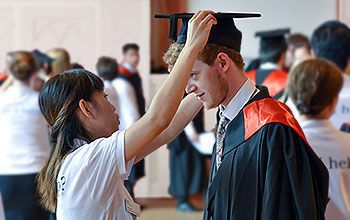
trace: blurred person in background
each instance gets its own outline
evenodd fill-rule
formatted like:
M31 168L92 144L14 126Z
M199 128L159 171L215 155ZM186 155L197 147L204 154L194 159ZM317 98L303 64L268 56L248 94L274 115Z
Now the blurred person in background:
M55 48L51 49L46 53L49 57L53 59L53 61L51 64L52 68L52 72L48 75L51 77L70 69L71 69L70 64L70 56L68 52L68 51L63 48Z
M246 72L247 76L257 85L262 85L267 87L271 96L277 99L281 97L285 88L287 79L287 73L285 70L284 65L286 58L287 44L285 39L285 35L289 34L290 30L288 29L280 29L265 31L260 31L255 34L256 37L260 37L259 60L259 68L251 70Z
M103 79L104 87L104 91L107 95L108 100L110 101L112 105L116 107L116 111L119 115L119 102L118 95L115 89L112 84L112 82L118 75L118 65L116 60L112 58L103 56L99 58L96 64L96 70L98 75Z
M288 70L290 70L295 66L301 62L307 59L312 58L311 47L311 45L309 40L305 35L298 33L296 33L289 36L286 41L288 46L287 49L286 55L285 66ZM299 113L293 102L289 99L288 94L289 93L285 90L283 95L280 99L280 102L281 101L288 105L288 107L292 110L293 114L298 121L299 119Z
M140 49L138 45L134 43L127 43L122 47L123 59L122 63L119 67L119 78L126 80L130 84L133 89L134 96L128 88L122 87L118 89L119 85L115 85L119 97L128 97L133 100L136 97L137 108L138 110L138 114L133 116L134 120L137 120L145 114L145 100L143 92L142 84L142 80L140 76L139 72L137 68L140 60L140 56L139 51ZM125 185L132 197L134 197L134 191L133 189L137 181L145 175L145 169L144 160L142 160L133 167L129 179L125 181ZM132 124L136 122L133 120Z
M330 119L330 120L338 130L343 123L350 120L350 28L344 23L337 21L328 21L323 23L315 29L311 37L311 41L312 51L314 56L319 58L323 58L329 60L337 65L341 69L342 73L343 81L343 85L341 90L339 94L339 100L336 108L335 109L334 113Z
M39 71L38 73L39 77L45 81L46 81L50 78L48 76L52 71L51 64L54 60L50 57L44 53L37 49L36 49L32 51L33 54L36 58L39 64Z
M350 141L350 134L337 130L329 120L333 113L337 104L339 93L342 87L343 80L341 71L337 66L330 62L322 59L311 59L303 62L292 69L289 76L288 93L300 113L300 124L312 148L322 160L327 167L329 172L329 195L330 201L326 210L326 219L333 220L343 220L350 219L350 160L350 149L349 145Z
M48 219L48 213L39 206L39 202L36 191L37 186L36 177L47 159L50 151L49 147L48 130L46 122L40 112L38 101L38 93L33 87L34 82L37 80L38 64L31 52L21 51L9 52L11 59L8 63L8 67L9 73L13 79L12 85L9 86L6 91L0 93L0 162L0 189L5 211L6 219Z
M287 39L286 41L287 45L286 57L285 62L285 66L288 70L292 68L292 66L301 62L305 60L306 59L311 58L312 54L311 53L311 45L309 40L308 37L300 33L294 33L296 34L291 34Z

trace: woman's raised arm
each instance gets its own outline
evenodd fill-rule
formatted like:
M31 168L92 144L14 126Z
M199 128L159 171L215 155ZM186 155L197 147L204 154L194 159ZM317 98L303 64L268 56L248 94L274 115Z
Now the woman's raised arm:
M200 11L193 16L189 22L189 26L188 30L186 43L178 59L169 75L156 94L146 114L125 132L125 159L128 161L137 156L141 152L143 148L159 135L162 131L168 127L176 112L183 96L184 91L195 61L198 55L205 45L208 39L212 25L216 24L216 20L210 11Z

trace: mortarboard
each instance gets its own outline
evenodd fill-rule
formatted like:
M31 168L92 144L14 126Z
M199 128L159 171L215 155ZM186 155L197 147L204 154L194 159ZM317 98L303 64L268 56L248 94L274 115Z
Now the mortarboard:
M284 28L286 29L277 29L273 30L256 32L255 36L260 38L260 54L265 54L276 51L282 51L286 50L287 46L287 44L284 36L290 33L290 29L288 28Z
M53 59L40 51L37 49L36 49L32 51L32 53L40 63L49 63L53 61L55 59Z
M240 52L241 41L242 37L242 33L236 27L233 18L246 18L261 17L261 14L257 13L215 13L214 16L217 20L217 24L212 27L211 31L209 36L208 43L212 43L228 47ZM180 44L186 43L187 32L188 26L188 22L195 13L180 13L178 14L157 14L153 17L158 18L163 18L170 19L170 29L169 38L175 41ZM182 19L182 25L180 29L179 35L177 37L177 33L178 21L180 19Z

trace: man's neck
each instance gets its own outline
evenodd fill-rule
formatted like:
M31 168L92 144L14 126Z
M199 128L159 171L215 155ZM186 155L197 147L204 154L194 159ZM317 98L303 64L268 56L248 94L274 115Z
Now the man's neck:
M226 108L227 106L230 102L236 95L238 92L242 87L247 79L246 75L245 77L240 77L234 84L230 84L229 89L229 91L225 99L221 104L222 105Z
M131 63L124 62L123 65L124 67L130 71L130 72L135 73L137 72L137 68L130 64Z

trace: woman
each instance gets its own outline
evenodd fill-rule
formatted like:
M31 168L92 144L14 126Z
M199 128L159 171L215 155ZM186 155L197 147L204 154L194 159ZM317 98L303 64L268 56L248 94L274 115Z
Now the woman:
M325 60L317 59L311 59L301 63L290 71L288 89L289 96L294 103L300 114L300 122L307 139L312 147L328 168L329 174L329 193L330 201L327 207L326 214L326 219L334 219L341 220L350 219L350 164L349 160L350 156L350 134L345 133L337 130L329 120L335 109L338 99L339 93L342 87L343 80L341 70L333 64Z
M48 215L46 211L40 207L36 191L37 186L36 177L49 155L49 146L48 131L46 123L40 112L38 101L39 94L33 87L34 82L36 81L38 68L36 59L30 52L20 51L8 53L11 59L8 63L8 70L12 78L12 82L4 92L0 93L0 188L0 192L3 201L6 219L48 219Z
M146 114L132 126L124 131L118 131L118 116L115 112L115 107L108 102L103 91L103 82L95 75L85 70L72 70L56 76L48 81L39 96L39 104L42 112L49 125L51 143L53 150L48 161L39 176L39 191L44 205L49 209L56 212L58 219L134 219L139 213L139 207L132 199L123 185L123 180L127 178L131 166L166 142L171 140L191 119L201 107L200 101L193 102L194 98L191 96L178 108L195 59L206 43L212 25L216 23L215 18L207 10L195 14L191 20L187 43L174 68L155 96ZM192 107L186 108L186 104Z

